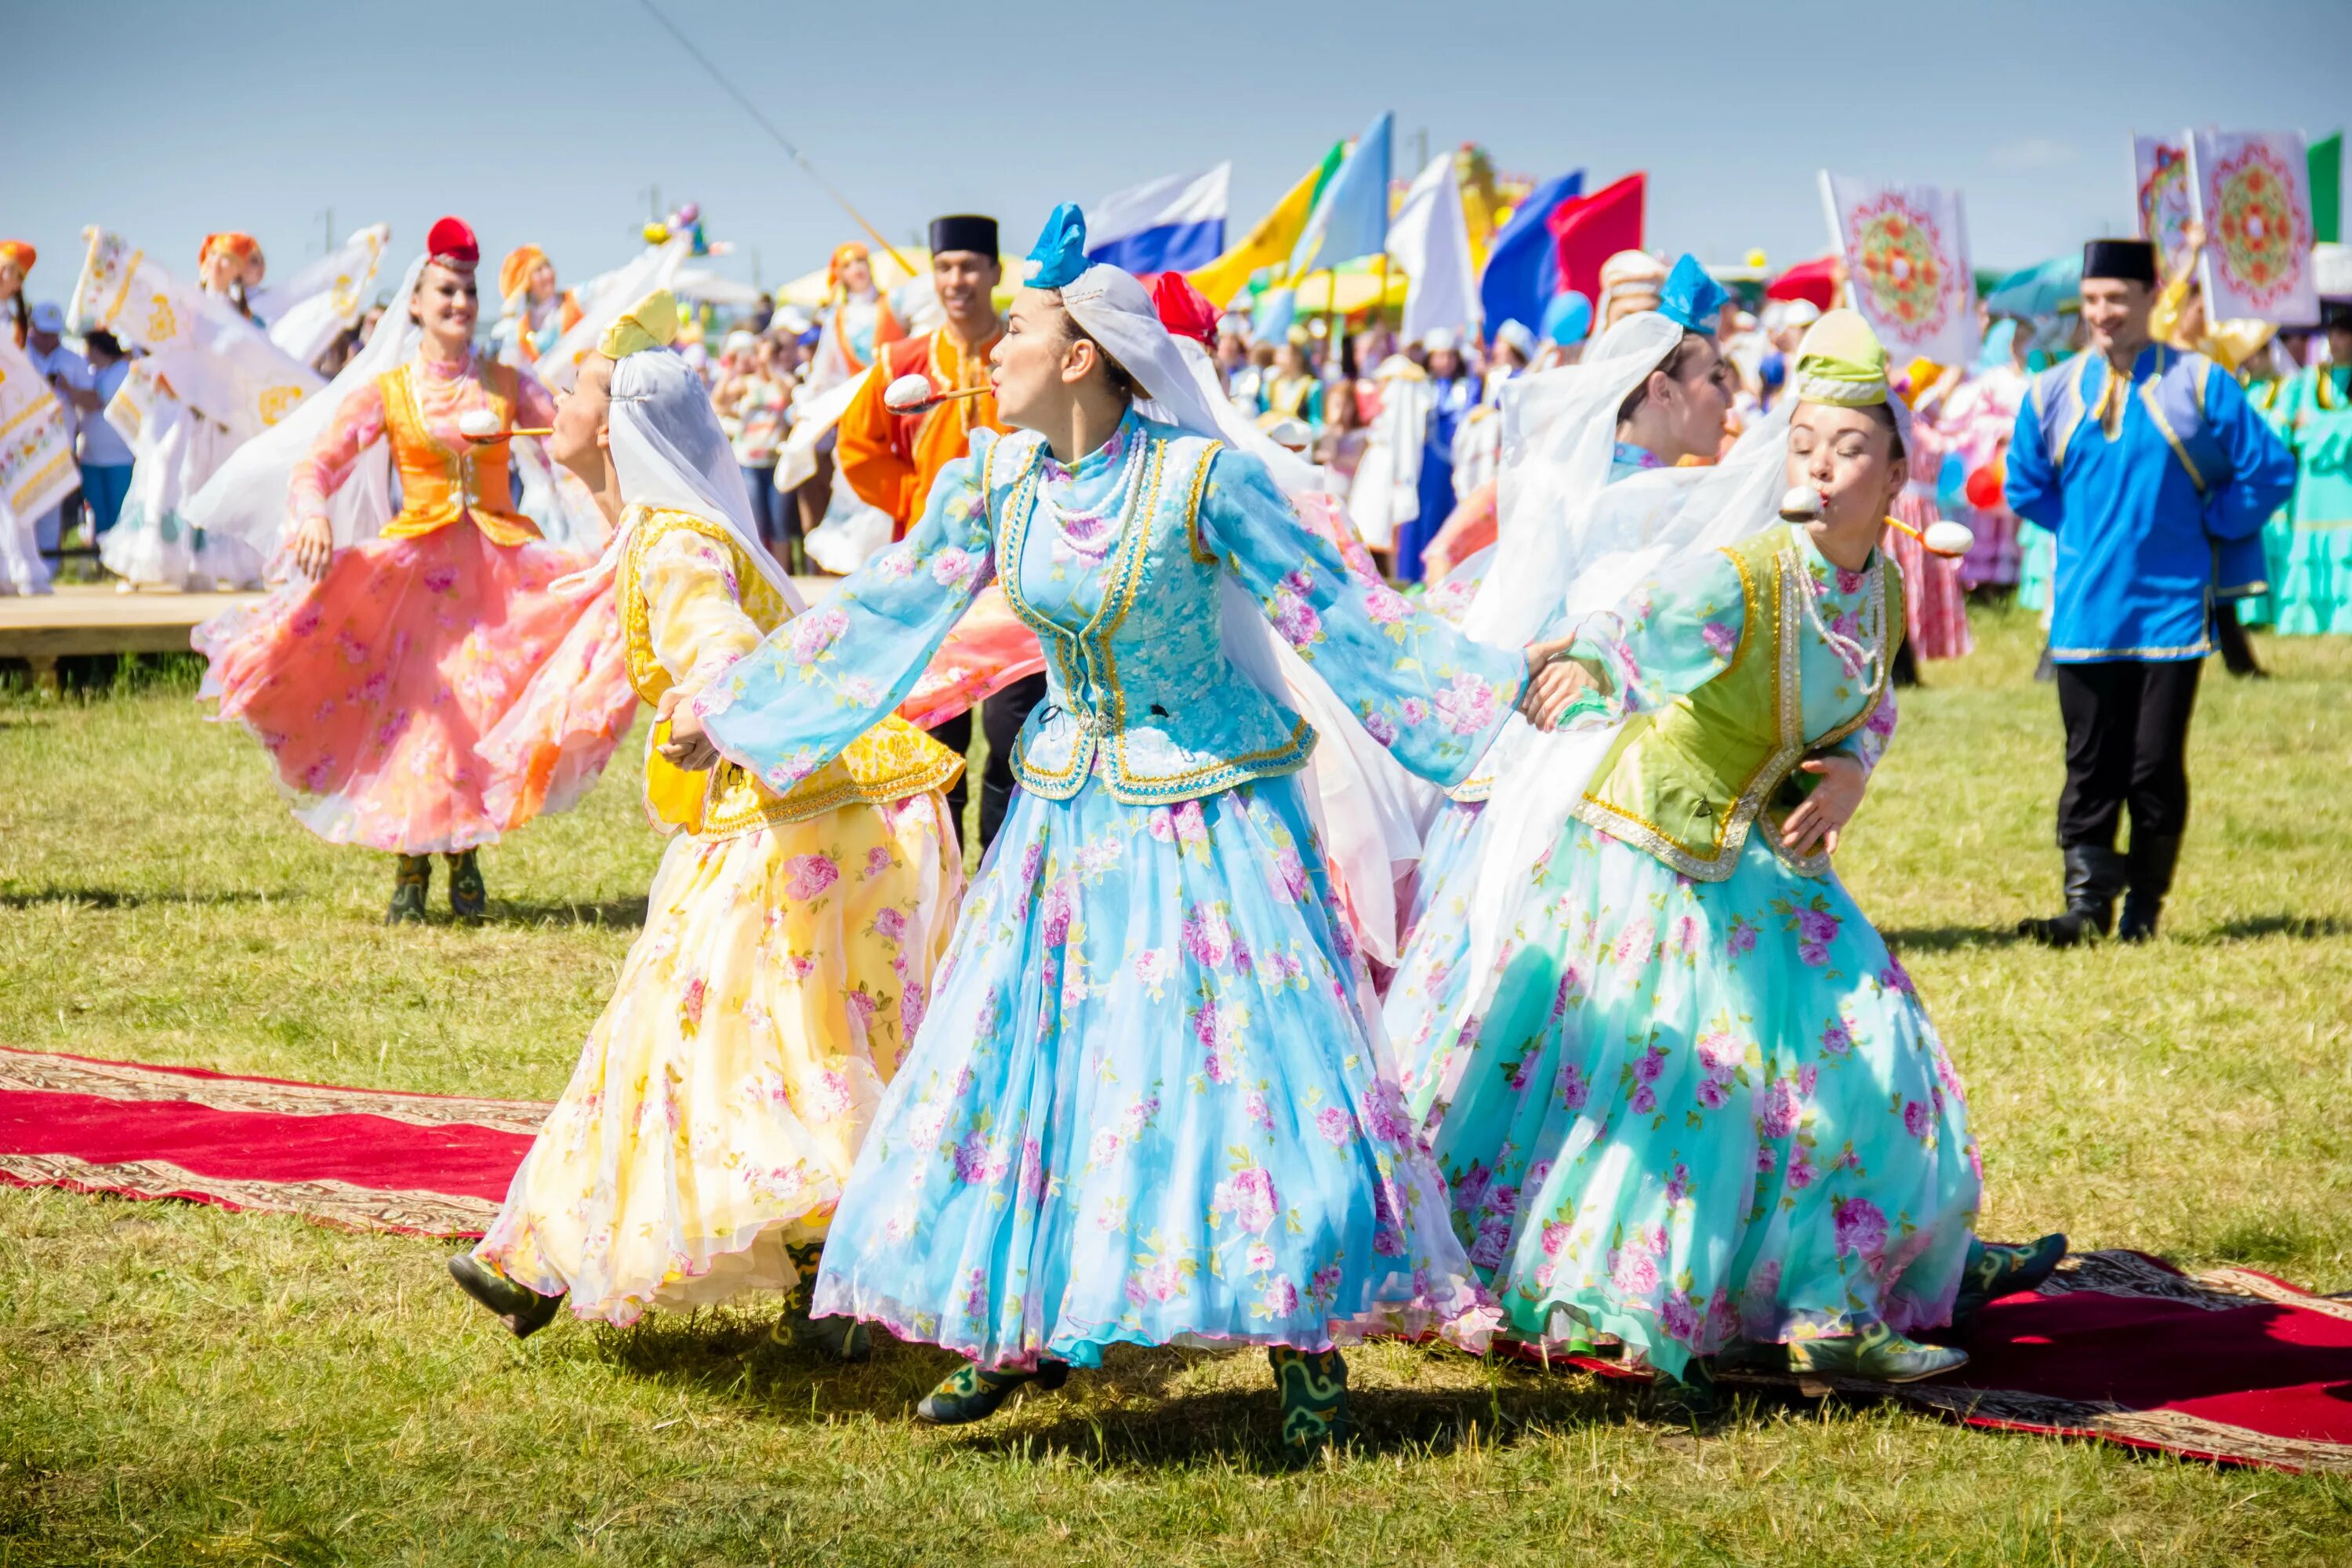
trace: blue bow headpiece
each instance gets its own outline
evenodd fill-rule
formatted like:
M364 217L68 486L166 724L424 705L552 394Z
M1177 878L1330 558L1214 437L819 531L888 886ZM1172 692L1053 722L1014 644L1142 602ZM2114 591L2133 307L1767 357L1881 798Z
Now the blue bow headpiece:
M1689 331L1712 335L1717 328L1719 310L1728 297L1725 289L1711 277L1693 256L1685 252L1674 265L1661 290L1658 311Z
M1085 216L1076 204L1065 202L1054 208L1024 266L1024 284L1039 289L1060 289L1076 281L1087 268Z

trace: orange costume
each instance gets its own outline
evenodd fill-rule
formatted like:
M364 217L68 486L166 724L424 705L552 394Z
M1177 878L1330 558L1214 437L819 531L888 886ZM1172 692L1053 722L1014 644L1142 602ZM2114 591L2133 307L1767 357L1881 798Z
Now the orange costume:
M982 427L1004 435L1011 428L999 421L992 394L957 399L913 415L893 413L884 401L887 385L902 376L920 374L940 392L987 385L987 357L1002 329L971 349L960 344L943 326L929 334L888 344L879 351L880 365L840 418L835 458L845 479L860 498L893 518L893 540L900 538L919 516L932 482L947 463L967 455L971 431Z

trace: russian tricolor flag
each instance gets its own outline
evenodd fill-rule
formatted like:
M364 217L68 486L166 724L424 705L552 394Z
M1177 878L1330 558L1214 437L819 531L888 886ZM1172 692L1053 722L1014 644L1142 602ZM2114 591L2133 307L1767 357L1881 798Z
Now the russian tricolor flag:
M1113 264L1138 275L1201 268L1223 252L1232 164L1227 161L1204 173L1173 175L1116 193L1087 209L1087 260Z

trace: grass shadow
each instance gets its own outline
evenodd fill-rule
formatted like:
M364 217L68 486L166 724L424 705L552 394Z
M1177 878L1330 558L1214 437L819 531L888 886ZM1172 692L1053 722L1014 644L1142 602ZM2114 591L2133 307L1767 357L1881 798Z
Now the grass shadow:
M2352 931L2352 922L2336 916L2308 916L2280 913L2241 917L2218 924L2205 931L2175 934L2175 939L2190 944L2204 945L2283 935L2301 940L2315 940L2342 936Z
M1880 934L1889 948L1897 952L1947 952L1975 948L2012 946L2024 940L2012 926L1981 926L1947 925L1931 927L1882 929Z
M646 896L589 901L570 900L513 900L493 897L484 924L530 927L635 929L644 926L649 905Z
M991 1419L939 1435L960 1452L1027 1462L1059 1455L1098 1467L1150 1470L1209 1464L1274 1475L1296 1467L1279 1439L1278 1399L1269 1374L1258 1387L1185 1390L1181 1382L1203 1363L1237 1355L1262 1371L1263 1352L1123 1346L1111 1347L1101 1368L1074 1371L1060 1392L1024 1390ZM901 1343L877 1330L872 1359L851 1366L771 1338L768 1321L740 1312L649 1319L626 1331L598 1331L598 1353L634 1374L736 1404L768 1419L797 1425L861 1415L892 1426L911 1425L915 1405L960 1359L928 1344ZM1688 1413L1668 1387L1582 1373L1490 1363L1485 1382L1440 1388L1360 1384L1349 1391L1357 1457L1429 1457L1517 1440L1526 1431L1594 1425L1656 1426L1669 1441L1696 1442L1754 1422L1759 1405L1782 1403L1775 1392L1743 1390L1706 1414Z
M215 906L258 904L266 900L291 901L292 894L270 894L247 889L219 889L198 892L148 893L104 889L55 887L26 891L0 892L0 908L26 909L62 904L101 910L130 909L168 905Z

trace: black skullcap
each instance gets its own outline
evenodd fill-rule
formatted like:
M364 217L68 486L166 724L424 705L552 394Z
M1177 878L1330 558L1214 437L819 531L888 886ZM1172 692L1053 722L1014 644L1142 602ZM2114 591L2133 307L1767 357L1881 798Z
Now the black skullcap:
M2158 281L2155 246L2143 239L2097 239L2084 245L2083 276L2085 280L2099 279L2135 281L2152 286Z
M943 252L975 252L995 261L1000 255L998 224L993 217L967 214L944 216L933 219L929 226L929 248L935 255Z

